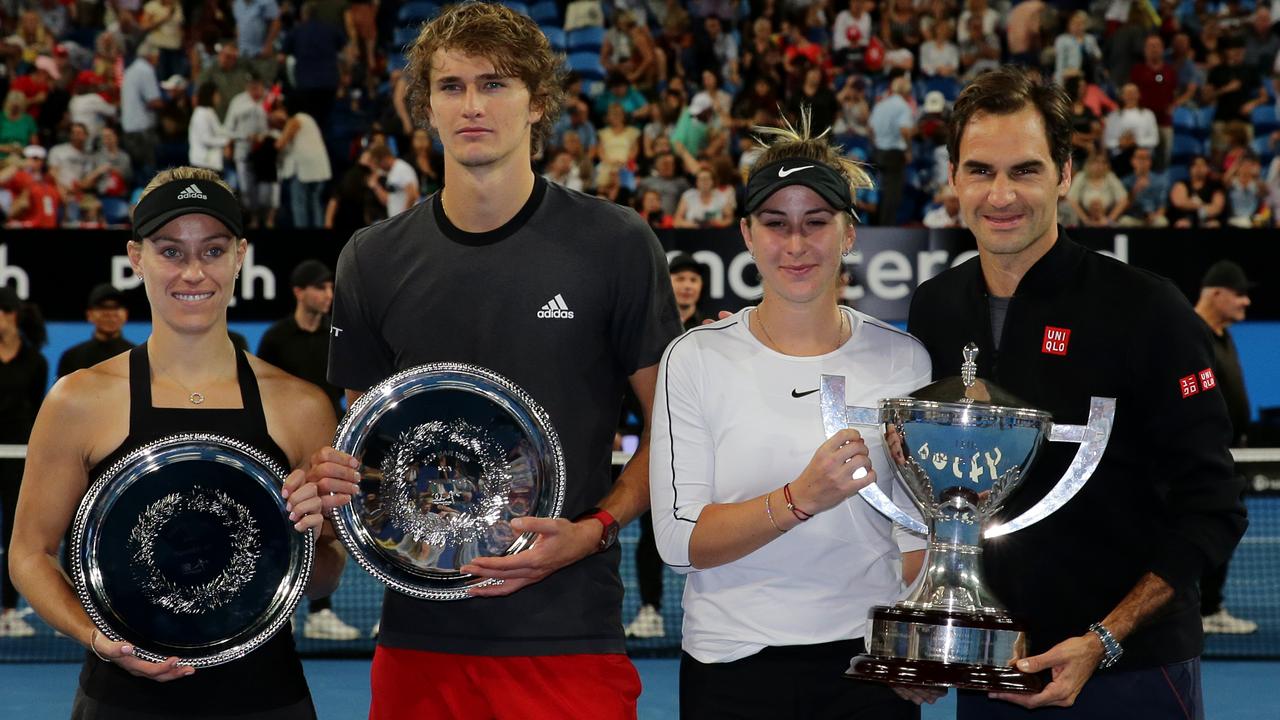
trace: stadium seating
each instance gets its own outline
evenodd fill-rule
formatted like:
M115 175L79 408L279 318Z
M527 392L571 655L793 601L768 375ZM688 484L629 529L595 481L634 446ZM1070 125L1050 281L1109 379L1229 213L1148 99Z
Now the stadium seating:
M580 52L599 52L603 44L605 34L603 28L594 26L589 26L567 32L567 48L571 53Z

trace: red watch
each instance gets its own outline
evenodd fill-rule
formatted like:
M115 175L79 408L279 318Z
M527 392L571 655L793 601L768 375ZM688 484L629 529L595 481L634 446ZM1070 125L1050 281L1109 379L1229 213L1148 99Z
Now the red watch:
M607 511L598 507L593 507L573 518L574 522L593 518L599 521L603 526L602 532L596 552L604 552L616 544L620 528L616 519Z

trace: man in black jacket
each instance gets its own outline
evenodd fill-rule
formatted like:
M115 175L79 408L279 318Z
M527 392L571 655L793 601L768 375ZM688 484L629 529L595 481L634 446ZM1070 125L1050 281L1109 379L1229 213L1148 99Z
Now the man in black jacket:
M959 718L1034 718L1025 708L1070 706L1069 717L1090 718L1165 718L1204 718L1198 663L1203 644L1196 584L1204 569L1224 562L1247 526L1229 451L1230 423L1213 372L1209 336L1183 295L1167 280L1092 252L1071 241L1057 225L1057 202L1070 188L1070 103L1059 87L1037 85L1014 67L980 75L958 98L950 125L951 182L960 200L962 218L977 240L979 256L921 285L913 298L908 329L927 345L937 377L958 375L962 347L970 341L979 344L979 373L1064 423L1084 424L1091 396L1117 398L1113 432L1101 463L1081 492L1060 510L1027 530L984 544L986 577L995 593L1027 627L1026 655L1016 665L1025 672L1050 672L1045 690L1035 695L960 693ZM1075 445L1047 443L1027 479L996 520L1014 518L1050 490L1069 464Z
M87 368L132 348L134 344L123 338L122 331L129 315L124 302L124 294L108 283L96 285L89 294L86 318L94 327L91 338L66 350L60 357L57 369L58 378L80 369Z

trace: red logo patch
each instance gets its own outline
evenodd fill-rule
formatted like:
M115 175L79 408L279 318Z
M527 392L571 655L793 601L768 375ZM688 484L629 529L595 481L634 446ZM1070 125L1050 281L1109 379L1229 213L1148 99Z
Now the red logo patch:
M1060 328L1050 326L1046 326L1041 349L1043 353L1064 356L1066 355L1071 331L1070 329Z
M1192 374L1180 379L1179 382L1181 394L1184 399L1192 396L1200 392L1200 387L1198 383L1198 378L1196 374Z
M1198 373L1201 388L1206 391L1216 387L1216 379L1211 368L1206 368Z

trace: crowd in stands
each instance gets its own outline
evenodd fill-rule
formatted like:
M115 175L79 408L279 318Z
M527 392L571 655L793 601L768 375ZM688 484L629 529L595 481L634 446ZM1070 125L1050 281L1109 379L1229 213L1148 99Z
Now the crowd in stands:
M950 105L968 79L1003 62L1020 63L1063 85L1074 103L1074 176L1059 213L1068 226L1271 227L1280 201L1280 122L1277 107L1280 2L1185 0L888 0L542 0L506 3L531 16L566 57L568 103L535 167L549 180L635 208L656 228L726 227L734 223L745 173L760 151L750 127L798 119L802 107L852 155L873 167L879 187L857 196L862 223L960 227L957 205L947 186L946 122ZM8 228L101 227L127 224L130 203L157 168L186 164L218 170L236 187L254 227L330 228L346 233L403 210L439 189L445 181L438 143L406 109L403 47L439 6L430 0L0 0L0 211Z

